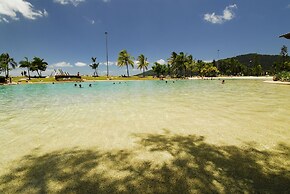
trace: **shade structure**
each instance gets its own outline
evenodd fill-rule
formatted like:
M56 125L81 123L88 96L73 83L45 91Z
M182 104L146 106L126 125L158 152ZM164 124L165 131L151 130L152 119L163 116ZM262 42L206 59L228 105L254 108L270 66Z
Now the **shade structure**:
M278 36L281 38L282 37L288 39L290 39L290 31L289 33L281 35L282 36Z

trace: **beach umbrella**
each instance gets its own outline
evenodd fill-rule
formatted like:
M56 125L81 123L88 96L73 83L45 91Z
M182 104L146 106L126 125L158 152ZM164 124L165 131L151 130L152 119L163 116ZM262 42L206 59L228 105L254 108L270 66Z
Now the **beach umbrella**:
M290 39L290 31L289 33L281 35L280 37L279 35L280 38L283 37L287 39Z

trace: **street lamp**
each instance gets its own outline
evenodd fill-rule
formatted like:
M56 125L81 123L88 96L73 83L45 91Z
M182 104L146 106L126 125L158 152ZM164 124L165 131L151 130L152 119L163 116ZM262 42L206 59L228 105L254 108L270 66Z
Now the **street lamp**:
M107 69L107 79L109 77L109 73L108 62L108 32L105 32L106 42L106 55Z

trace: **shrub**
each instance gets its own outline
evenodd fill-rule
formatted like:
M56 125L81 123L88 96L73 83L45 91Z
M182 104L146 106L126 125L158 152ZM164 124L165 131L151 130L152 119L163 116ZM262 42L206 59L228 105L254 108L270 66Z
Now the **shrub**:
M273 78L274 82L275 81L290 82L290 72L284 71L277 73Z

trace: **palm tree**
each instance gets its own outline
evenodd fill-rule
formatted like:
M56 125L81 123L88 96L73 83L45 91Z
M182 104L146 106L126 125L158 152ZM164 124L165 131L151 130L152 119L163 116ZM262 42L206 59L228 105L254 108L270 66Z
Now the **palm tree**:
M143 77L145 77L145 68L147 71L149 63L148 62L146 57L142 54L138 57L137 61L138 59L138 66L137 68L141 70L142 68L143 72Z
M38 57L34 57L32 62L31 65L31 71L36 71L40 78L41 76L41 72L46 70L46 69L48 65L48 63L44 61L45 60Z
M96 57L93 57L91 58L93 63L90 65L89 66L93 69L95 70L94 75L95 76L99 77L98 76L97 69L99 65L99 63L96 63Z
M30 72L32 65L30 61L29 61L27 57L23 58L26 59L19 62L20 66L18 67L23 68L27 68L29 80L30 80Z
M11 66L12 69L15 69L17 65L17 64L12 57L11 59L8 53L2 53L0 56L0 68L4 71L6 79L7 78L9 77L9 70L12 70L8 67Z
M126 66L127 68L127 75L129 78L129 70L128 65L131 65L133 69L134 65L134 57L130 56L130 54L125 50L123 50L119 53L117 65L120 67Z
M171 73L175 73L176 74L177 59L178 56L176 52L172 52L171 55L171 56L168 60L168 65L172 66L170 67L171 71Z

